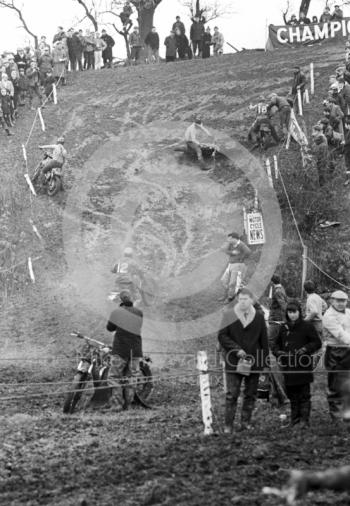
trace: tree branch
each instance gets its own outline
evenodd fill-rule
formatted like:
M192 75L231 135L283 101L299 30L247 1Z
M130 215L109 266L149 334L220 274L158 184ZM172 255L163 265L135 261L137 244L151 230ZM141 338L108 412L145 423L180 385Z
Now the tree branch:
M98 24L96 19L91 13L91 12L86 4L84 0L75 0L84 8L86 15L86 16L92 23L96 32L98 31Z
M26 21L23 16L22 12L20 8L16 6L14 0L0 0L0 6L4 8L7 8L14 11L18 16L22 24L22 25L26 32L34 38L35 46L37 49L38 45L38 38L29 28Z
M282 11L284 23L287 24L287 16L289 12L290 4L290 0L287 1L286 10L284 11Z

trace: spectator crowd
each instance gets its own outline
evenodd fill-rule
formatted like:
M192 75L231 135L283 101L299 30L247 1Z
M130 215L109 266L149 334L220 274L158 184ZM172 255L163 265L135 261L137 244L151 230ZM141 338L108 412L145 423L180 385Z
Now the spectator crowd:
M304 12L300 12L299 20L294 13L287 22L285 15L284 14L284 19L287 25L294 26L309 24L324 23L335 21L341 21L343 18L343 11L339 5L335 5L332 14L330 7L326 6L321 16L320 17L314 16L310 19Z

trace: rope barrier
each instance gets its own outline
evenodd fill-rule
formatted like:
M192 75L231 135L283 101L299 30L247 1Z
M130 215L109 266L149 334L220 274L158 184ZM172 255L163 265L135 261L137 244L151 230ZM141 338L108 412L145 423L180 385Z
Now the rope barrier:
M350 291L350 287L338 281L330 275L327 273L321 268L312 260L308 257L307 256L307 260L312 264L324 275L340 286Z

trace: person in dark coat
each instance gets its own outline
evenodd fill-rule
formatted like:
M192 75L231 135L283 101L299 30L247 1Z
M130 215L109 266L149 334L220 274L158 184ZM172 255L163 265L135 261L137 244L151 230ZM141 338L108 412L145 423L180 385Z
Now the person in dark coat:
M166 47L166 62L174 62L176 58L177 46L175 35L174 31L171 31L169 36L165 38L164 44Z
M280 331L273 348L273 352L277 359L284 376L285 387L287 396L289 398L291 407L291 425L293 426L299 423L308 427L311 409L311 400L310 385L313 381L313 360L312 355L320 349L322 345L321 341L316 330L312 324L303 320L301 306L298 301L290 301L287 306L286 311L286 324L282 325Z
M147 35L145 39L145 43L148 49L148 63L159 63L159 46L160 42L159 40L159 36L155 27L152 27L152 29Z
M110 407L117 412L128 408L134 397L134 388L128 383L128 379L136 376L139 368L140 357L142 359L142 341L141 334L143 319L143 314L141 310L133 306L130 291L124 290L119 295L121 302L120 306L112 312L107 324L107 330L111 332L115 332L112 348L111 357L111 367L109 373L109 377L113 391ZM116 386L113 385L113 380L115 380ZM124 382L124 388L122 388L122 382Z
M254 295L247 289L243 287L238 296L238 302L233 309L228 309L224 314L218 337L219 342L224 352L227 387L225 411L225 433L232 433L242 381L244 377L244 390L241 417L241 429L249 428L249 424L255 404L259 379L259 373L266 370L269 352L266 326L264 316L254 308ZM244 376L238 371L240 359L251 359L251 369L250 374Z
M308 18L304 12L301 12L300 15L299 21L299 25L307 24L311 24L311 22L310 18Z
M176 16L176 20L172 27L172 29L175 33L178 28L180 30L181 34L185 34L185 26L183 22L181 20L180 16Z
M205 31L203 22L197 17L195 17L191 26L190 33L190 38L192 43L193 49L193 55L195 56L198 50L198 56L200 56L202 51L202 42L203 36Z
M299 66L295 66L294 69L294 75L292 87L292 94L293 102L297 94L299 89L300 89L302 100L305 91L306 81L306 77L304 73L301 70Z
M184 60L187 55L188 59L192 59L192 51L190 47L189 41L187 37L184 33L181 33L180 29L176 29L175 34L177 49L179 59Z
M23 69L24 71L28 68L29 64L29 63L25 55L25 53L23 49L18 49L17 52L14 57L14 60L18 67L18 71L19 70Z
M115 44L115 42L113 38L108 34L107 33L105 29L103 29L101 33L101 39L106 43L107 47L103 50L102 55L103 60L104 68L111 68L113 60L113 48Z
M208 26L203 36L202 43L202 58L209 58L210 56L210 50L212 42L212 36L211 34L210 27Z

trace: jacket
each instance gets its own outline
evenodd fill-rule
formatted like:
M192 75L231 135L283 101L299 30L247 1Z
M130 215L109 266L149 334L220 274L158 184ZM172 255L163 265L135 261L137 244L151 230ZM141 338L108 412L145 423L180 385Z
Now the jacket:
M176 57L177 48L177 44L175 36L173 37L169 36L165 38L164 44L166 47L166 56L169 57Z
M142 42L141 37L139 33L132 32L129 37L129 43L131 47L142 47Z
M174 31L176 31L178 28L181 32L181 34L185 34L185 26L183 22L181 21L177 21L173 24L172 29Z
M76 32L72 36L67 38L67 43L69 57L70 56L80 55L83 51L83 43L81 39Z
M111 48L114 47L115 43L114 39L109 35L107 34L103 35L100 37L103 39L107 46L107 48Z
M332 20L332 16L329 12L329 14L323 13L320 18L319 22L322 23L327 23L331 21Z
M283 322L285 319L285 313L288 300L284 287L280 284L276 285L272 285L272 295L270 307L269 320L271 322Z
M159 41L159 37L158 33L155 33L151 31L151 32L148 33L145 39L145 44L149 46L153 49L159 49L160 42Z
M39 60L38 62L40 71L42 72L46 72L52 69L53 65L53 59L51 55L43 55Z
M324 339L327 346L342 346L346 345L350 347L350 309L346 308L344 313L335 310L332 306L328 308L323 317L323 321Z
M250 248L241 241L238 241L237 245L233 247L233 244L229 243L224 247L224 251L228 256L229 254L229 263L242 263L251 255L251 251Z
M205 31L204 25L201 21L197 22L194 21L191 26L190 33L190 39L193 41L201 41Z
M268 112L273 108L271 107L277 106L279 110L280 110L285 107L291 108L290 107L290 105L287 99L283 97L277 96L276 100L272 103L270 103L267 107L267 112Z
M313 381L313 361L311 355L321 348L322 343L314 326L309 322L300 319L293 325L289 322L281 326L273 348L273 354L277 357L279 365L284 375L285 385L302 385Z
M302 93L305 89L306 81L306 77L303 72L299 72L294 75L294 78L292 86L292 93L294 96L297 92L297 87L299 86Z
M137 308L133 307L132 302L128 303L123 303L116 309L112 313L107 324L107 330L111 332L115 332L112 348L112 355L118 355L124 359L127 360L133 357L135 358L142 357L142 343L141 334L143 319L143 312Z
M35 87L39 85L40 79L40 75L38 70L36 69L28 68L26 72L26 75L28 79L28 86L31 87Z
M269 352L268 345L267 331L264 316L253 307L251 308L247 319L245 319L242 311L238 304L234 307L232 315L232 309L225 311L221 325L221 329L218 335L218 339L225 355L225 366L227 371L235 371L239 360L237 353L240 350L244 350L253 360L252 371L260 371L266 367Z
M212 42L214 46L214 50L217 51L223 49L224 42L224 38L222 34L219 32L214 32L213 36L212 37Z

